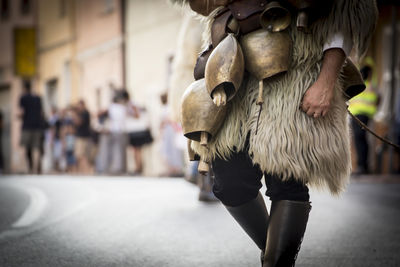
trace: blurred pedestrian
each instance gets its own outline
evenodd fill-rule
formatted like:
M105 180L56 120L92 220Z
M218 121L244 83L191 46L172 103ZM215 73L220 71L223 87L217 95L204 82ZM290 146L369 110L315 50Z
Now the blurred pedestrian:
M165 93L160 96L163 111L162 114L162 118L160 127L161 137L161 154L162 158L165 163L167 170L168 171L161 176L172 177L184 177L184 167L183 150L181 145L180 147L180 143L184 143L183 147L185 147L186 141L184 135L183 137L182 129L179 123L173 122L170 118L169 110L167 105L168 99L168 95L169 94Z
M153 142L152 134L150 128L150 122L146 108L140 107L130 99L128 103L129 107L130 116L127 122L126 128L129 138L129 144L133 149L134 154L135 168L134 175L138 175L142 174L143 170L143 157L142 152L143 146L147 145Z
M77 170L79 173L88 174L92 171L90 164L91 150L91 123L90 114L86 107L85 101L81 100L78 103L76 110L76 115L75 119L76 131L75 154L77 161Z
M62 119L62 113L54 106L53 105L51 112L51 116L49 120L50 133L51 147L51 151L52 169L57 172L63 171L62 170L63 150L62 137L61 139Z
M114 97L113 101L109 107L108 111L109 127L110 138L109 139L109 152L111 156L110 159L108 171L112 174L124 174L126 171L126 151L128 143L128 137L125 128L127 120L128 114L128 103L129 97L128 93L124 90L117 90Z
M72 112L71 110L67 110L66 112L66 116L63 121L62 134L63 132L63 145L65 157L66 165L66 171L69 173L75 173L77 170L77 164L75 154L75 145L76 141L74 124L70 118L68 113Z
M366 90L361 93L350 100L349 105L349 111L354 115L361 121L366 125L368 125L370 121L376 113L377 109L378 99L378 95L374 91L371 80L373 71L372 64L369 64L362 67L360 71L362 75L366 85ZM367 174L371 171L368 163L369 147L366 131L358 124L356 120L352 119L353 138L356 150L357 158L357 166L353 174L356 175Z
M22 120L22 125L21 146L24 148L30 174L31 173L41 173L41 159L43 152L43 147L42 149L44 134L44 116L42 106L42 102L40 97L32 92L31 82L27 80L23 81L23 94L20 98L19 103L20 109L21 107L20 117Z
M98 145L98 152L96 156L96 161L95 168L97 173L104 174L108 172L109 164L111 160L111 156L109 150L109 142L110 136L109 129L108 110L102 110L98 112L96 120L94 126L95 130L97 131L99 136Z

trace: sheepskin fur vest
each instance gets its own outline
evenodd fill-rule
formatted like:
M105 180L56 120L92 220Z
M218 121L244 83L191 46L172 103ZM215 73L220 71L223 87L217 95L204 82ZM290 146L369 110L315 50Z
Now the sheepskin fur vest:
M222 127L216 136L210 141L208 151L200 146L198 142L192 142L192 148L205 159L211 160L217 156L228 160L232 152L243 150L249 135L248 152L251 156L254 164L258 164L262 171L280 175L284 180L293 177L304 183L316 188L328 188L333 195L342 192L348 182L351 169L349 131L347 113L347 106L342 94L342 82L341 77L336 81L334 98L329 111L326 116L315 119L306 115L299 107L304 93L316 80L320 71L323 57L323 46L326 42L328 37L338 32L352 38L354 52L361 57L367 49L377 16L376 4L374 0L336 0L329 15L310 26L311 34L300 32L293 23L289 30L293 44L292 61L289 70L285 74L270 78L264 81L264 103L257 135L255 135L257 118L260 107L256 105L258 90L258 82L252 75L247 77L234 99L228 103L228 115ZM211 26L213 14L210 14L208 22Z

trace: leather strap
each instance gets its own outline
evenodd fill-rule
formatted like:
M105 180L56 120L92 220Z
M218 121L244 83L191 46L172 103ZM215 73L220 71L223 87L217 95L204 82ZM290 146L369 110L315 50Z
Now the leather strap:
M400 146L387 139L383 137L378 135L378 134L373 131L366 125L354 115L348 110L347 109L348 114L359 124L362 129L367 131L373 135L375 137L385 143L392 146L394 149L400 152Z
M196 81L205 77L205 67L208 59L213 50L227 35L227 25L232 16L231 11L227 8L223 8L215 15L213 23L211 27L211 40L212 44L209 45L207 49L203 51L197 59L196 64L194 70L194 77Z
M267 4L267 0L237 0L227 6L231 11L234 18L238 21L240 28L241 33L244 34L251 32L260 28L261 26L259 22L259 17L260 13L264 10Z
M201 79L205 77L205 67L209 57L213 49L213 45L211 43L207 49L203 51L197 59L196 64L194 70L194 79L197 80Z
M232 14L228 8L224 8L214 17L214 21L211 28L211 36L212 44L215 48L227 35L227 25L229 21L230 18L232 18Z
M267 0L237 0L228 5L228 7L231 11L234 17L239 21L243 20L248 18L256 13L258 13L262 12L267 4Z
M211 27L211 40L212 44L204 51L200 55L197 60L194 71L194 77L196 81L204 77L205 68L208 58L212 51L227 35L227 26L230 20L234 18L238 21L240 28L240 32L243 34L254 31L261 27L259 20L260 13L264 10L268 0L237 0L232 2L226 7L218 11L218 12L214 17L214 21Z

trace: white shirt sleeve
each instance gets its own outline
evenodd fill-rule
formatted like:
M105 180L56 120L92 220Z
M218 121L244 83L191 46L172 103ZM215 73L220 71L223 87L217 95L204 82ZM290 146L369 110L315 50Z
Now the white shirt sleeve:
M352 49L353 43L352 44L352 39L347 36L344 36L341 32L337 32L328 38L323 48L323 52L324 52L329 49L335 48L339 48L343 50L347 58L349 55Z

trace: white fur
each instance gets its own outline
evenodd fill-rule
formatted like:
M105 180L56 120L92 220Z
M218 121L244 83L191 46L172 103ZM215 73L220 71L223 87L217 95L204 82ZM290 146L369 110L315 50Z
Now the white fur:
M192 142L192 148L204 158L209 160L217 156L228 159L232 151L244 149L246 137L250 132L249 154L253 156L253 164L258 164L263 172L279 174L285 179L292 177L317 188L328 188L333 194L337 194L344 190L348 182L351 168L349 133L346 104L341 92L341 81L337 80L335 94L331 108L325 117L316 119L309 117L298 108L304 93L317 79L321 66L323 45L329 34L340 31L353 37L353 41L359 55L362 55L367 47L371 33L375 25L376 11L375 0L336 0L331 13L328 17L315 24L311 29L312 34L305 34L299 31L292 25L290 35L293 41L293 54L291 68L286 74L265 80L264 85L264 103L257 135L255 135L256 125L259 108L255 103L258 92L258 81L253 77L249 77L247 83L244 82L236 97L229 104L229 111L224 125L209 145L209 150L205 150L196 142Z

